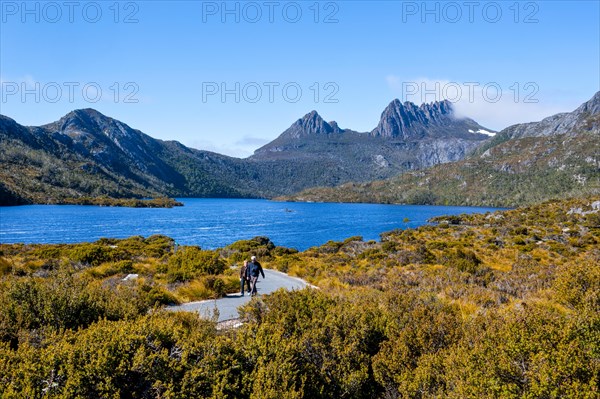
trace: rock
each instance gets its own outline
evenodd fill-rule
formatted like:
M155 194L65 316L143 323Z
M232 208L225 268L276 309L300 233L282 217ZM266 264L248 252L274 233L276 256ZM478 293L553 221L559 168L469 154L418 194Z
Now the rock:
M314 110L299 119L289 128L283 132L281 136L297 139L298 138L314 135L326 135L334 133L344 133L338 126L336 122L334 122L334 126L324 121L320 115Z
M600 91L598 91L590 100L584 103L572 112L555 114L542 120L543 121L513 125L501 131L498 136L505 138L511 139L527 137L538 137L565 134L569 134L573 135L583 131L588 131L596 133L600 133L600 117L592 117L600 115Z
M486 139L489 135L472 132L491 130L481 126L471 119L456 117L452 103L446 100L439 102L428 103L417 106L411 102L401 103L397 98L386 107L381 116L380 121L377 127L370 132L370 136L408 140L420 139L428 137L434 137L438 138L449 137L459 138L476 141L481 141Z

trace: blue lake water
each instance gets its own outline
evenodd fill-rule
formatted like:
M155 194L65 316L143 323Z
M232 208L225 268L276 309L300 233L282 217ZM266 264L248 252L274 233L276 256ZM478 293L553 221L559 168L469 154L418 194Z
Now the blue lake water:
M167 209L100 207L95 206L37 205L10 207L0 207L0 243L66 243L94 241L103 237L125 238L136 235L147 237L154 234L163 234L174 238L180 245L196 245L209 249L225 246L238 240L267 235L276 245L291 247L301 250L333 240L339 241L352 236L362 236L366 240L378 240L380 233L399 228L403 229L423 225L433 216L467 213L483 213L497 209L493 208L362 204L316 203L287 203L262 200L232 199L180 199L186 206Z

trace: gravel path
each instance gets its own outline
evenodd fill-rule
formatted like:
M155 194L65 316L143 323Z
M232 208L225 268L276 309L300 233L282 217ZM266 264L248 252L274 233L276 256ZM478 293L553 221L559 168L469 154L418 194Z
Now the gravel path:
M251 297L247 294L241 297L239 293L234 294L228 294L226 297L214 300L207 300L187 303L176 306L167 307L167 310L176 311L192 311L200 313L201 316L209 318L212 317L216 308L219 312L218 322L235 319L239 317L237 309L240 306L250 301ZM312 285L299 278L288 276L288 275L274 270L264 269L265 274L265 278L259 277L257 288L258 294L269 294L281 288L289 290L298 290Z

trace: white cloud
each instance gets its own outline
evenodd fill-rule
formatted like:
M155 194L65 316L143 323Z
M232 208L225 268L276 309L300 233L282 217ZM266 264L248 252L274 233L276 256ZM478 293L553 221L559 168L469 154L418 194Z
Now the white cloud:
M402 83L401 79L397 76L393 75L387 75L386 77L386 81L389 87L395 91L398 91L402 89Z
M235 144L241 146L249 146L260 147L266 144L271 141L271 140L263 138L247 136L245 136L241 138L243 139L238 140Z
M221 142L217 143L213 141L209 140L196 139L183 142L186 146L197 149L214 152L221 154L239 158L244 158L253 155L254 151L271 140L249 136L245 136L234 142Z
M545 106L539 103L521 103L515 102L509 99L502 99L497 102L493 103L482 100L471 103L464 101L460 101L455 104L456 112L458 116L464 116L473 119L482 125L498 131L511 125L518 123L522 123L538 121L544 118L560 112L571 111L554 106Z
M25 87L29 90L35 88L37 82L33 76L29 74L26 74L20 77L12 78L2 75L0 75L0 84L5 84L14 83L18 85L25 84Z
M403 101L410 101L418 105L447 99L454 104L458 117L468 117L493 130L500 130L513 124L536 121L560 112L568 112L576 108L580 104L550 104L541 100L538 86L532 83L513 85L505 87L496 82L462 82L443 79L418 78L414 79L402 79L394 75L387 75L385 79L389 88Z

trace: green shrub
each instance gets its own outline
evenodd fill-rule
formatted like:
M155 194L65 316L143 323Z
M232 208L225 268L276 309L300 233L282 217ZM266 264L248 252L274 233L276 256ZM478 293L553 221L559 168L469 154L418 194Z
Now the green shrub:
M387 253L392 253L397 251L399 247L399 245L397 242L393 241L386 241L382 243L382 250Z
M516 236L520 235L527 236L528 234L528 228L524 226L520 226L522 227L518 227L514 228L511 232L511 235L515 235Z
M149 285L145 284L140 287L140 290L143 294L143 299L145 303L152 307L159 305L175 305L179 303L179 302L175 296L164 288L154 285Z
M84 278L75 276L61 271L53 273L47 279L23 278L10 284L5 294L8 301L8 309L3 309L9 316L12 323L20 328L33 329L47 327L59 330L64 328L73 329L87 326L96 321L103 318L114 320L131 317L145 311L145 307L135 297L135 292L130 290L114 291L100 286Z
M200 275L214 275L223 273L226 267L225 263L220 257L218 252L214 251L204 251L195 246L181 247L176 253L169 258L167 266L167 277L170 282L182 282L191 280Z
M376 261L374 260L379 260L387 258L388 255L379 248L372 248L360 253L357 257L357 259L366 259Z
M553 285L554 290L557 294L557 300L562 303L572 308L579 309L588 308L596 312L600 312L600 265L590 262L578 262L574 264L568 263L559 270L557 277Z
M274 256L281 256L297 254L299 252L298 250L293 248L279 247L275 247L271 254Z
M69 258L74 261L89 266L97 266L102 263L114 260L115 252L113 248L96 244L81 244L76 246L68 252Z
M276 248L273 242L272 243L268 237L255 237L249 240L240 240L226 247L221 251L224 257L227 257L231 263L237 263L242 262L245 260L249 260L252 255L256 256L261 260L270 260L275 254L275 250Z
M218 298L223 297L226 293L226 285L224 281L220 278L212 276L209 276L205 278L205 284L207 288L211 290L215 293L215 297Z
M153 235L144 240L145 245L146 245L143 251L146 256L159 258L168 254L171 253L175 245L175 241L171 238L163 235Z
M58 259L62 256L63 252L62 250L62 246L58 245L44 245L43 247L37 248L30 253L34 256L43 259Z
M473 251L460 248L454 248L449 254L445 254L443 261L443 264L455 268L460 271L465 272L472 274L476 274L478 271L482 262Z
M5 259L2 257L0 257L0 276L6 275L11 273L12 271L12 267L10 263Z
M123 260L118 262L110 263L106 263L100 266L89 269L88 272L91 276L98 278L103 278L112 276L118 274L127 274L135 272L133 261L129 260Z

